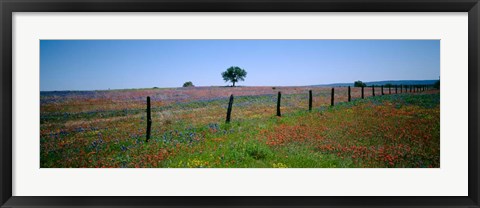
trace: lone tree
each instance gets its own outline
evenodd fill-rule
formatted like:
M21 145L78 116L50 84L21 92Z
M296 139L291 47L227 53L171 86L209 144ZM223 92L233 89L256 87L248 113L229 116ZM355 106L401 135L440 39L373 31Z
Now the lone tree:
M242 68L235 66L229 67L226 71L221 74L225 82L229 82L229 81L233 83L232 87L235 87L235 83L239 81L244 81L245 77L246 77L247 73L244 69L240 69Z
M183 84L183 87L194 87L193 83L190 81L186 82Z
M354 83L354 87L366 87L366 84L359 80L360 81L355 81Z

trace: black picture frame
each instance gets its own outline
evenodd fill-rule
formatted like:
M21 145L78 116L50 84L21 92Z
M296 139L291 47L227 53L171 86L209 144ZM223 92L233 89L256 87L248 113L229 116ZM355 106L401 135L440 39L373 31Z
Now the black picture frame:
M1 47L0 56L1 69L0 100L0 115L1 119L0 132L0 204L4 207L103 207L213 207L308 207L369 207L373 206L390 207L437 207L441 206L454 207L480 207L479 198L479 132L478 124L479 112L479 58L479 15L480 9L479 0L335 0L193 0L83 0L0 0L1 32L0 43ZM238 197L234 196L224 197L119 197L52 197L12 196L12 39L12 12L468 12L468 109L469 113L468 122L468 196L462 197L446 196L426 197L342 197Z

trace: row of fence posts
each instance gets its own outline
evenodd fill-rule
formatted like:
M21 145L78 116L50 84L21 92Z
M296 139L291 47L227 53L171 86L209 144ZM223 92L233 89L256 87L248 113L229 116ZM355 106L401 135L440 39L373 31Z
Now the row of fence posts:
M401 85L399 86L395 85L395 94L398 94L398 86L400 89L400 93L404 93L403 92L405 88L405 92L419 92L427 90L431 88L431 85ZM150 98L151 97L147 96L147 121L146 140L147 143L150 138L151 134L151 127L152 123L151 114L151 109ZM227 108L226 123L230 123L231 119L231 115L234 98L233 93L229 99L228 107ZM281 104L281 93L279 90L277 100L277 111L276 115L281 117L281 112L280 108ZM309 90L309 105L308 110L311 111L312 107L313 99L312 90ZM332 86L331 91L331 106L334 106L334 89ZM348 86L348 102L351 102L351 88L352 87ZM364 85L361 88L361 99L364 99ZM372 85L372 96L375 97L375 85ZM384 87L382 84L381 89L381 95L384 95ZM388 86L389 95L391 93L391 86Z

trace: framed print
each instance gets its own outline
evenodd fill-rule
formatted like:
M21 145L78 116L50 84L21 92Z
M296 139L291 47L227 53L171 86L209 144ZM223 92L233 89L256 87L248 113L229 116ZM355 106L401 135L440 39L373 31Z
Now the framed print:
M2 26L1 143L1 207L80 206L147 206L156 207L179 206L263 206L267 207L330 206L432 206L479 207L478 152L478 18L478 0L454 1L320 1L162 1L75 1L55 2L1 1Z

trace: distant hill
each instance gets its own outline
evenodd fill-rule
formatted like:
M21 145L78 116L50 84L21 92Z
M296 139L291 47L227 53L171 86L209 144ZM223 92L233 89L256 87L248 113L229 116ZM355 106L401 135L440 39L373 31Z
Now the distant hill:
M385 81L381 81L363 82L367 84L367 86L376 85L383 85L387 84L398 85L430 85L434 84L434 83L439 80L389 80ZM353 80L351 83L335 83L329 84L313 85L316 86L333 86L331 87L340 86L353 86L354 84Z

